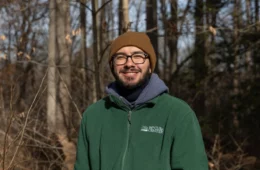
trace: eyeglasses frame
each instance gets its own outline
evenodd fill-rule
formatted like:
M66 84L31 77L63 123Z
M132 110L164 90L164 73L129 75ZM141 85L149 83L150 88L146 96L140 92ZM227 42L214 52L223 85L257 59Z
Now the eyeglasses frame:
M112 56L112 60L111 60L113 64L117 65L118 66L126 64L128 62L128 58L131 58L131 59L134 64L144 64L146 59L150 57L149 56L147 53L143 52L139 51L141 52L137 51L139 52L135 52L130 55L128 55L124 53L117 53ZM135 63L132 58L133 55L135 55L136 54L143 54L145 56L144 59L143 63ZM122 55L126 56L126 62L123 64L117 64L114 62L114 58L115 59L117 55Z

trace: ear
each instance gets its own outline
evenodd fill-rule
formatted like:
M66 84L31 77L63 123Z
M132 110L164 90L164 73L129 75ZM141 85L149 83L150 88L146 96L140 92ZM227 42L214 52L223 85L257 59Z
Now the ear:
M149 72L151 75L152 72L151 67L149 67Z

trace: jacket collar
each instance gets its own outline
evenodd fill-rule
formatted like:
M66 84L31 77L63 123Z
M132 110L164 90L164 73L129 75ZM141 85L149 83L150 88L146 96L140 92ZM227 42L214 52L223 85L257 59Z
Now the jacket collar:
M134 108L145 103L153 103L153 99L162 94L168 92L168 88L163 81L159 78L157 74L153 73L151 76L151 77L148 84L147 85L143 90L137 99L137 100L131 103L124 98L118 94L116 87L115 82L113 82L106 87L106 91L108 94L116 97L125 104L129 106L127 107ZM114 100L110 98L113 103Z

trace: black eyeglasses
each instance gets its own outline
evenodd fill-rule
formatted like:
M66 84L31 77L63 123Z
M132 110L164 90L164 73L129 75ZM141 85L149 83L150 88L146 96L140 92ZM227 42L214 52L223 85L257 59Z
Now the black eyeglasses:
M114 64L119 65L124 65L126 62L127 64L128 58L132 58L131 59L134 64L143 64L147 58L149 58L148 54L147 54L143 52L135 52L131 55L127 55L124 53L118 53L113 56L113 60Z

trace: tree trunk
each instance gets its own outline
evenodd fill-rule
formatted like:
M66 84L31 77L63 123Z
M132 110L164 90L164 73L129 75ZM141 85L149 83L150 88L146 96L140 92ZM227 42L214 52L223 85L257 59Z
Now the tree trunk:
M239 56L239 52L238 54L239 48L239 29L241 20L240 19L240 11L241 9L239 0L235 0L234 2L234 6L233 17L234 22L233 28L234 26L234 32L233 36L234 42L234 64L233 89L232 96L233 100L232 107L233 125L236 129L237 128L239 127L238 112L238 102L239 88L239 83L240 85L239 78L239 60L240 62Z
M251 74L252 56L252 52L251 45L249 45L246 53L246 63L248 74ZM246 10L247 22L247 26L250 26L252 22L251 12L250 7L251 7L250 2L250 0L246 0Z
M7 126L7 115L5 113L5 104L4 99L3 88L1 84L0 85L0 114L1 118L0 122L2 126L6 128Z
M128 0L120 0L119 3L119 35L123 34L123 33L128 31L130 28L129 21L128 6Z
M167 77L168 80L170 80L172 75L176 70L177 68L177 59L178 51L177 47L178 39L178 29L177 22L178 24L177 17L177 10L178 12L177 5L177 0L172 0L171 3L171 17L168 24L169 27L167 28L168 46L170 55L169 70L169 74ZM173 81L169 81L169 87L170 91L172 91Z
M195 38L195 48L193 62L195 77L196 93L194 99L194 109L197 114L201 116L205 116L205 103L204 82L204 78L206 77L207 71L206 62L205 64L206 55L205 42L206 40L204 26L204 2L200 0L196 0L195 17L194 15L195 21L195 29L196 33Z
M83 106L87 105L87 73L86 68L88 68L87 55L86 51L87 51L86 45L87 41L86 42L87 37L86 30L86 10L84 5L81 4L86 4L86 0L81 0L80 9L80 21L81 27L80 25L81 31L81 51L80 49L81 55L81 64L82 84L83 84L82 91L82 106L85 107Z
M210 66L212 66L208 57L209 53L214 53L215 47L215 40L216 32L214 32L217 26L216 24L217 22L217 13L219 12L221 5L221 0L213 0L215 1L210 0L206 0L206 23L207 33L205 33L205 61L208 67L208 70L211 70Z
M163 47L159 45L159 49L163 48L163 53L161 58L162 62L162 66L161 75L164 81L165 80L167 84L168 86L169 84L169 80L167 79L169 74L168 73L169 68L167 63L169 63L168 60L169 56L168 58L167 42L168 44L168 24L166 7L167 7L165 0L160 0L161 5L160 11L161 9L162 21L164 32L163 43Z
M258 80L260 75L259 72L259 68L258 64L260 63L260 59L259 44L258 46L256 42L254 45L254 49L255 49L253 53L254 66L254 70L255 76L256 76ZM255 10L255 33L259 33L260 31L260 20L259 5L260 4L259 0L255 0L254 2Z
M70 27L69 6L69 2L57 1L57 24L56 26L58 31L57 32L57 38L59 53L58 51L59 61L59 79L58 84L59 90L57 94L58 94L58 99L59 105L58 110L56 116L57 131L59 134L66 135L70 137L71 122L70 107L70 100L71 78L70 55L70 47L71 43L70 34Z
M98 3L96 0L92 0L92 21L93 25L92 29L93 33L93 57L95 74L94 77L94 81L96 96L95 101L101 99L102 97L100 85L100 81L99 62L98 63L100 56L100 47L98 30L99 26L98 22L99 18L97 13L96 12L98 8Z
M48 87L47 100L47 120L48 130L50 134L56 131L56 61L55 63L56 57L55 59L56 53L56 1L54 0L50 0L49 3L49 16L50 20L49 25L49 33L48 52L48 81L47 83Z
M109 22L111 22L111 26L112 28L116 27L115 21L114 18L115 18L114 15L115 15L113 10L109 10L108 21ZM109 31L108 35L109 33L109 40L114 39L115 35L115 33L118 31L111 30L113 31ZM110 9L113 9L113 3L110 3L109 6Z
M157 1L153 0L146 0L146 27L148 31L148 35L151 40L153 46L155 50L156 56L158 56L158 43L157 30ZM158 59L158 57L157 58L157 63L155 68L155 72L159 74Z
M260 22L259 24L260 19L259 8L259 2L260 4L259 0L255 0L255 19L256 27L256 31L259 31L260 29Z

